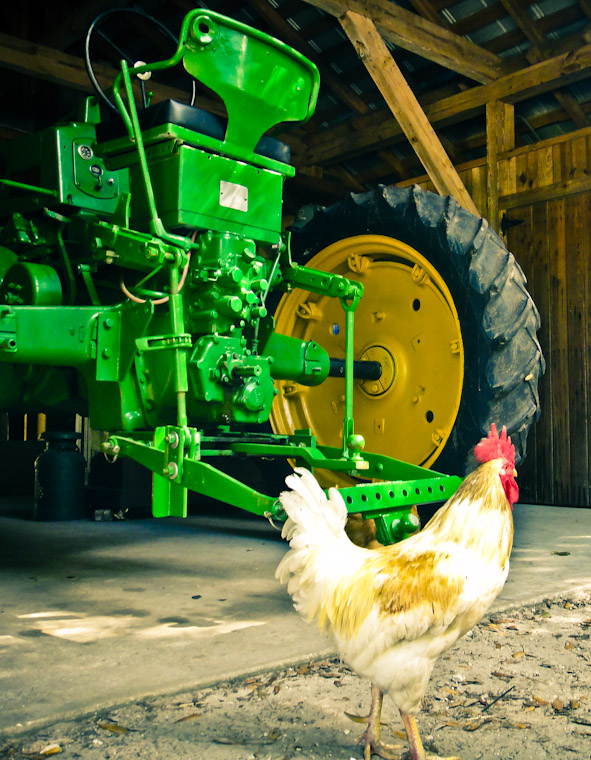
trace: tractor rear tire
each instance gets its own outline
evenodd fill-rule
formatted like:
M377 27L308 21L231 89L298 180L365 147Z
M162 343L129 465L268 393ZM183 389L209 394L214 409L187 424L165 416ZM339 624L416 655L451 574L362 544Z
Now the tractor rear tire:
M486 221L467 212L450 197L443 197L415 186L407 188L381 186L372 192L349 195L345 200L327 208L315 208L313 217L303 225L295 224L292 234L292 253L295 261L305 263L328 246L346 238L369 234L389 237L411 246L434 267L447 286L457 313L464 353L463 378L458 391L461 395L456 417L447 440L438 454L433 468L441 472L461 474L470 469L469 453L482 435L486 435L492 423L506 426L516 448L516 463L525 458L528 429L541 412L537 384L546 364L536 335L540 325L539 313L526 288L526 278L518 263ZM389 454L404 460L404 451ZM404 433L412 439L413 430L409 429Z

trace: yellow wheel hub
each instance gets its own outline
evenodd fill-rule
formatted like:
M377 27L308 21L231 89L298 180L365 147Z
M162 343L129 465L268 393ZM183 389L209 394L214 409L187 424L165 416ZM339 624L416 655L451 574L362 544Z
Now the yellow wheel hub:
M380 396L387 392L393 384L395 377L395 365L394 358L388 350L388 349L381 345L369 345L361 354L359 358L363 361L371 361L378 362L381 366L382 370L380 378L376 380L360 380L358 384L360 389L369 395L375 397Z
M343 239L321 251L307 263L311 268L339 274L360 281L364 287L364 295L355 313L355 359L377 361L383 369L379 380L355 380L353 408L356 432L364 436L367 451L383 454L415 464L430 466L442 450L453 428L459 407L463 384L464 358L460 324L452 297L440 274L418 251L397 240L385 236L367 235ZM311 388L289 381L279 381L279 393L274 402L271 420L275 432L289 433L296 429L311 428L321 445L341 446L344 408L344 382L342 378L328 378L322 385ZM345 357L345 315L338 299L320 296L297 289L283 296L276 313L277 332L317 343L334 358ZM332 482L351 483L349 479L331 474Z

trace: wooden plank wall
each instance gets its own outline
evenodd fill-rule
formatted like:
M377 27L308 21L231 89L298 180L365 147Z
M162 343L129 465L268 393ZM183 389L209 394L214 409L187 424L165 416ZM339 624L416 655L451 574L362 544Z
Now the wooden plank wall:
M538 334L547 363L546 373L540 384L542 415L528 437L528 457L520 469L521 499L528 503L591 507L591 129L586 129L499 155L499 213L510 222L506 241L527 276L529 289L541 314L542 326ZM480 160L458 167L460 175L481 213L486 215L486 161ZM427 178L420 178L417 184L432 190Z

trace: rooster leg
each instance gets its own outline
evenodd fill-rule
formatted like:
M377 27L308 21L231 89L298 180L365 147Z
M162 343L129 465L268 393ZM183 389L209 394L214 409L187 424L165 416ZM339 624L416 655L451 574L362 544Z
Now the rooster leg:
M373 753L387 760L398 760L399 754L395 750L401 749L399 744L398 746L386 744L380 741L380 721L383 697L383 693L377 686L372 685L371 696L372 694L370 712L367 718L368 726L366 730L361 737L360 742L364 743L364 760L370 760Z
M422 744L414 715L400 711L401 715L407 735L409 743L409 752L401 756L400 760L461 760L457 757L440 758L434 755L427 755Z
M400 712L407 735L409 743L409 751L408 756L409 760L427 760L427 756L422 744L414 715L403 712L401 709Z

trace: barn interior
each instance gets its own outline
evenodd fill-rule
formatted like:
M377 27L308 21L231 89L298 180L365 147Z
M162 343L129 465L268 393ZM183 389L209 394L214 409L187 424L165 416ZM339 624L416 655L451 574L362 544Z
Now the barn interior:
M193 5L189 0L84 0L75 9L64 1L4 5L0 11L2 171L12 155L25 156L28 136L81 119L81 104L88 95L100 99L89 78L88 61L102 91L108 93L124 59L132 67L170 59L184 20L197 6L218 13L276 38L316 65L320 89L313 115L292 122L277 120L267 134L288 147L294 176L284 175L280 230L292 230L294 258L320 261L332 273L365 282L364 298L374 316L390 309L391 290L364 270L371 269L377 235L390 236L384 254L387 274L404 263L406 276L421 288L419 266L431 256L418 228L431 213L456 214L458 231L446 243L449 260L471 222L472 238L491 241L499 261L511 261L507 283L518 282L523 272L530 297L512 305L502 336L492 341L507 346L508 364L500 362L482 379L465 373L454 380L441 348L432 352L429 381L452 401L424 409L420 429L414 422L417 402L405 416L391 389L403 376L400 361L385 388L371 391L372 378L356 377L353 413L358 408L355 431L363 432L369 451L426 467L446 478L463 475L472 410L465 401L469 384L474 400L489 384L484 427L499 409L515 427L509 431L519 443L520 511L515 512L516 538L511 576L496 609L527 603L589 585L586 542L591 534L591 5L588 0L232 0ZM295 617L288 597L272 577L283 550L269 505L238 512L219 481L188 496L188 515L174 488L167 490L166 519L151 518L152 471L145 460L115 456L103 429L93 424L86 411L38 403L39 393L52 400L54 375L39 386L34 404L19 390L15 396L11 376L3 384L3 368L12 362L11 326L4 328L12 306L23 304L12 285L0 289L0 541L4 547L1 645L5 649L0 732L11 735L63 715L310 659L333 651L327 642ZM273 434L289 437L296 429L310 429L324 447L345 445L334 384L313 408L295 383L281 377L280 406L272 414ZM133 85L149 91L152 108L169 100L187 103L224 120L233 118L219 94L180 68L153 72L150 80ZM316 342L327 324L332 331L327 351L343 363L345 330L330 309L314 331L314 303L298 323L302 302L270 302L285 333ZM286 457L253 466L250 459L214 461L245 487L275 498L289 469ZM77 482L66 499L44 504L39 489L40 458L56 430L67 459L53 484ZM21 198L7 182L0 186L0 280L14 263L15 213ZM370 335L379 319L358 314L356 335L366 342L353 359L385 367L398 342L377 348ZM448 312L453 314L468 357L470 318L452 286L443 306L431 307L434 344ZM384 202L405 204L400 219L416 216L406 237L370 220L382 213L386 217ZM23 190L26 200L37 192L42 182L31 174L4 174L10 180L32 185ZM238 421L250 433L259 410L248 409ZM423 524L439 503L433 498L418 506ZM258 120L257 105L248 105L240 117L246 125ZM492 281L483 297L487 300L506 287ZM372 234L368 249L358 248L357 235ZM15 246L26 263L44 260ZM338 238L346 239L341 251L324 253ZM345 488L357 488L357 480L335 480ZM320 231L319 244L311 245L309 230ZM463 287L479 293L467 273ZM447 423L433 427L441 410ZM412 499L399 503L408 516ZM400 309L394 316L409 331ZM325 211L340 203L338 216Z

